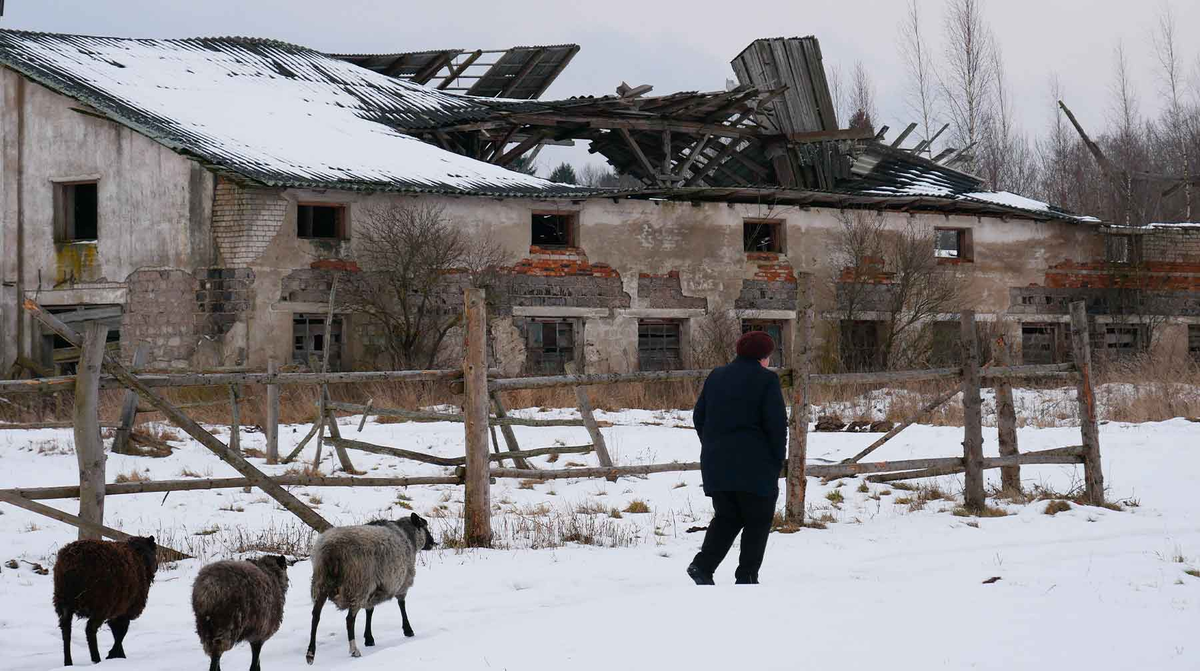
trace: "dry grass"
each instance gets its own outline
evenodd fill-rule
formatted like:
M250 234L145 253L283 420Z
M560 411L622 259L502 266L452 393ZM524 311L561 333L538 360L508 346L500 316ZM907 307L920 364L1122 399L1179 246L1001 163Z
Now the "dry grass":
M1200 578L1200 570L1194 569L1187 569L1183 572L1188 575L1196 578Z
M845 497L839 489L833 489L826 493L825 498L833 504L838 505L844 503Z
M135 469L132 469L126 473L121 473L116 476L115 483L130 483L151 481L151 479L148 475Z
M627 506L624 511L625 513L638 514L650 513L651 509L646 502L640 499L633 499Z
M965 506L957 506L952 511L953 515L959 517L1004 517L1008 515L1007 511L1003 509L985 504L981 510L974 510L970 509Z
M1047 515L1053 516L1061 512L1071 511L1072 507L1070 503L1062 499L1050 501L1042 512Z

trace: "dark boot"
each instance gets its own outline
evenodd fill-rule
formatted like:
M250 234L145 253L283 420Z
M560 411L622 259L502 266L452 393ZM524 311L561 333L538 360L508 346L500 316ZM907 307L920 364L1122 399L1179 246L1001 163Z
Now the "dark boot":
M696 585L715 585L712 572L707 571L693 563L687 567L687 574L692 578Z
M737 575L734 583L739 585L746 584L751 584L755 585L759 584L757 573L752 575L747 576Z

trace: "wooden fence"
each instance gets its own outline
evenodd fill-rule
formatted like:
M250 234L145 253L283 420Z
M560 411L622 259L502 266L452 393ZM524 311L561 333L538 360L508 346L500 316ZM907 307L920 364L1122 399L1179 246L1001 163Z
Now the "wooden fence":
M0 394L76 391L74 429L80 476L78 485L0 490L1 501L74 525L82 536L125 537L122 532L102 526L104 497L108 495L257 487L318 532L332 526L323 517L284 488L291 486L399 486L453 484L464 485L464 537L470 545L486 546L492 541L490 486L497 477L540 480L618 477L699 470L699 462L615 466L592 410L587 387L606 384L704 379L706 369L587 375L569 367L564 375L508 378L486 368L486 313L482 290L465 289L466 338L462 370L282 373L272 360L266 373L241 372L146 374L129 371L104 346L103 327L91 327L82 335L28 299L24 306L41 324L83 351L78 375L0 382ZM862 475L879 482L964 473L966 508L980 511L984 506L984 470L1000 468L1005 486L1019 486L1019 466L1037 464L1083 464L1086 501L1103 503L1103 486L1087 320L1082 301L1071 305L1073 364L1009 366L1001 340L994 360L981 365L972 310L961 314L962 366L936 369L845 374L811 373L813 314L810 276L801 276L797 297L792 368L779 371L790 407L788 459L783 470L786 522L799 526L804 520L807 477L833 478ZM807 460L811 388L824 385L905 383L932 380L959 381L958 388L940 395L854 456L837 464L809 464ZM106 484L95 397L100 388L127 388L113 451L127 444L136 413L153 409L238 471L241 477ZM1076 381L1081 427L1081 445L1024 453L1018 451L1010 383L1013 379L1068 379ZM268 476L244 458L237 444L240 385L266 384L268 463L293 460L314 436L318 461L323 443L334 448L345 476ZM460 457L443 457L342 437L334 412L361 413L360 432L368 416L392 416L414 421L447 421L464 423L465 453ZM964 436L962 456L862 463L863 458L961 392L964 412ZM329 399L328 384L362 381L444 381L461 388L463 413L415 411L336 402ZM229 386L233 438L228 446L157 392L156 388L187 386ZM298 447L281 460L278 451L279 387L286 384L320 385L318 420ZM511 417L503 405L502 391L573 387L581 418L545 420ZM454 475L426 477L365 477L355 470L348 454L354 450L454 468ZM521 449L512 426L552 427L581 426L588 430L591 445ZM981 388L996 387L1001 456L985 459L982 448ZM530 457L596 452L599 467L539 469L527 463ZM35 501L78 497L81 514L73 516ZM145 362L140 347L133 368ZM499 429L506 447L502 452L495 429Z

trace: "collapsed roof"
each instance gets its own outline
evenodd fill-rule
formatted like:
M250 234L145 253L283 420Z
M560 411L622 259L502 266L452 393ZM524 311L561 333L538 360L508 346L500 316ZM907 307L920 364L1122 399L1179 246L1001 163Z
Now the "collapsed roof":
M333 54L337 58L385 75L442 90L465 93L472 96L517 99L537 99L543 94L581 48L574 44L517 47L501 50L473 50L450 49L392 54Z
M583 189L554 183L432 146L402 132L406 126L426 126L434 120L457 122L489 117L497 109L520 109L521 103L490 101L447 93L372 72L313 50L275 41L235 37L162 40L76 36L1 30L0 63L49 88L89 105L87 112L110 118L213 168L273 186L539 196L580 194Z

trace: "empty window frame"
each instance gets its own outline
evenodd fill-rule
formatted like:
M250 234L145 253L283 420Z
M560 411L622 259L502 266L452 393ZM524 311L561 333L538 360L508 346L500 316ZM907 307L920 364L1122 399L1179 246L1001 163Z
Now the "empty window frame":
M743 223L743 235L744 251L748 253L756 252L783 253L785 248L784 243L784 229L783 222L779 220L747 219Z
M346 209L344 205L330 204L322 204L302 203L297 205L297 237L305 239L346 239Z
M770 366L775 367L782 367L785 360L784 351L785 347L784 338L784 322L776 320L762 320L744 319L741 324L741 330L743 334L753 331L759 331L767 333L776 344L770 358Z
M526 349L526 371L533 374L560 374L565 372L565 363L575 361L576 328L574 322L567 320L557 320L532 320L527 326Z
M1142 237L1135 235L1118 235L1105 235L1105 257L1107 262L1115 264L1135 264L1141 262L1141 247Z
M1131 325L1109 325L1104 327L1104 345L1106 352L1117 357L1126 356L1142 352L1145 348L1145 330L1143 326L1135 324Z
M1022 352L1022 363L1026 365L1066 363L1073 359L1073 354L1071 349L1069 328L1064 324L1048 322L1029 322L1021 324Z
M532 246L547 248L568 248L577 246L576 234L577 222L577 213L557 213L535 212L531 216L531 242Z
M867 372L880 370L882 366L882 358L879 322L864 320L842 320L840 326L840 355L844 371L850 372Z
M1193 359L1200 361L1200 325L1193 324L1188 326L1188 350Z
M940 260L968 262L973 260L973 249L971 229L937 228L935 232L935 256Z
M638 353L639 371L675 370L682 369L682 326L680 322L668 320L638 320Z
M106 349L110 354L119 354L123 307L117 304L85 304L81 305L48 307L47 310L57 318L80 332L84 331L88 322L97 321L107 324ZM72 375L76 373L81 354L80 349L58 335L47 331L41 336L40 363L47 369L53 371L60 375Z
M84 182L63 182L54 184L54 236L56 242L89 242L98 240L98 182L94 181Z
M325 316L313 314L295 314L293 318L293 362L299 365L315 369L319 368L326 354L325 329ZM340 317L335 316L331 322L328 367L329 371L341 371L343 343L342 337L343 323Z

